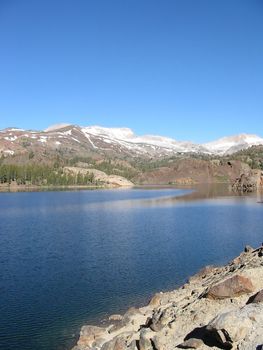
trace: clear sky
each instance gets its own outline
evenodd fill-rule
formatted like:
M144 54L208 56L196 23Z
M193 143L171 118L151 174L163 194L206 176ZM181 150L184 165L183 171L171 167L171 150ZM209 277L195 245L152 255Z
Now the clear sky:
M0 128L11 126L35 129L42 129L52 124L67 122L81 125L124 126L132 128L137 134L158 134L175 138L179 140L208 141L222 136L245 132L263 135L263 0L60 0L0 0Z

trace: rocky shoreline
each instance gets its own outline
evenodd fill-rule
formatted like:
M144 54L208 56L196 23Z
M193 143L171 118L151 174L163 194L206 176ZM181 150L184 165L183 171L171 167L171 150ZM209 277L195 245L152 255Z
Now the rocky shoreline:
M77 345L71 350L163 350L186 349L217 349L258 350L263 349L263 246L256 249L247 246L243 253L223 267L208 266L189 279L187 283L174 291L156 294L151 300L147 306L139 308L131 308L123 315L112 315L109 319L109 325L101 327L87 325L82 327Z

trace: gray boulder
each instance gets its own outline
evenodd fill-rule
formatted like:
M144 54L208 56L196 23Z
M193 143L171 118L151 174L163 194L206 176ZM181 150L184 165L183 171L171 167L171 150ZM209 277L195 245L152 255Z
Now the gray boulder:
M263 306L256 304L251 304L239 309L223 313L218 315L210 322L206 328L212 338L213 338L218 342L226 349L231 349L234 343L240 343L246 339L247 347L251 336L251 339L257 334L256 329L258 327L262 328L263 322Z

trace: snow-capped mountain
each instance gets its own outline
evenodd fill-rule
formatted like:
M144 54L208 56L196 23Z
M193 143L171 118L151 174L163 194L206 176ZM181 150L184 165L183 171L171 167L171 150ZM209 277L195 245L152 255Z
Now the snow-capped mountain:
M209 150L209 152L223 155L228 154L232 154L240 150L250 148L248 147L259 145L263 145L263 138L260 137L256 135L250 134L240 134L240 135L225 137L219 139L215 141L204 144L203 145L205 148Z
M91 126L82 128L81 127L81 131L89 138L93 136L100 138L101 142L105 142L108 144L116 144L120 146L120 147L124 147L130 150L135 150L140 153L158 153L162 155L169 155L174 152L178 153L179 152L185 153L186 152L206 152L206 149L199 145L189 142L184 142L173 140L175 139L160 136L150 135L140 136L136 136L132 130L128 128L106 128L98 126Z
M15 128L8 128L0 131L0 154L6 155L11 155L28 152L29 150L38 151L42 150L63 151L73 155L79 154L84 155L93 153L105 155L140 157L162 157L180 153L212 154L219 155L231 154L239 150L247 148L254 145L263 145L263 138L256 135L243 134L235 136L225 137L215 141L203 144L198 144L187 141L178 141L174 139L166 137L151 135L137 136L130 128L109 128L97 126L79 127L81 126L66 124L59 124L48 127L45 131L38 131L26 130Z

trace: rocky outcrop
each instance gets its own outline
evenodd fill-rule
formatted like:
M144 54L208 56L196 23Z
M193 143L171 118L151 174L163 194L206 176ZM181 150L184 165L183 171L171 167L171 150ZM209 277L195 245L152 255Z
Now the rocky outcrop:
M260 170L250 170L250 171L246 173L242 173L239 177L237 177L232 186L232 187L235 191L246 192L252 192L259 188L263 188L263 172Z
M76 175L79 174L84 175L88 174L92 174L94 176L94 180L97 181L101 182L107 185L115 187L131 187L135 185L132 182L121 176L113 175L108 175L104 172L96 169L91 168L75 167L64 167L64 172Z
M214 160L208 160L184 157L186 158L172 160L163 165L160 164L160 167L154 168L140 173L134 177L134 182L140 184L167 184L184 185L222 183L227 183L231 185L240 174L249 172L250 168L248 165L240 161L234 160L230 162L222 159Z
M263 258L261 253L263 248L254 249L247 246L244 252L224 267L215 267L209 266L190 278L188 283L176 290L168 292L160 292L153 297L147 306L138 309L134 308L129 309L123 316L118 315L110 318L110 324L106 327L83 326L81 331L79 341L73 350L165 350L186 349L223 349L254 350L263 348Z

